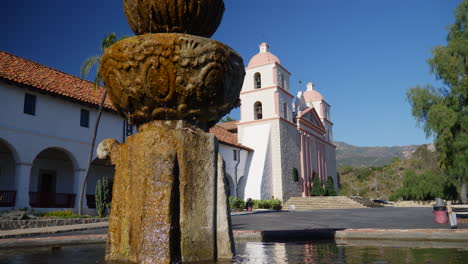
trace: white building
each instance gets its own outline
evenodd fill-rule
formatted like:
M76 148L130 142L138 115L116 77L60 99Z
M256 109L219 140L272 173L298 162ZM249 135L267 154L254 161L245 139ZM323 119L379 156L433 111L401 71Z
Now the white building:
M337 185L335 146L333 145L332 130L333 124L330 120L330 106L318 92L313 89L313 84L309 83L305 92L299 92L296 98L291 94L289 81L291 73L283 66L278 58L270 52L268 44L264 43L260 45L260 51L250 61L246 69L246 75L240 96L241 104L240 110L241 116L240 121L236 122L238 134L238 142L253 149L252 156L248 161L244 178L240 178L239 186L245 191L237 194L243 198L265 199L278 198L284 200L294 196L308 196L313 176L317 175L324 184L328 176L332 176L336 189ZM301 177L297 182L294 178L294 170L298 171Z
M0 208L19 208L30 207L46 210L61 208L77 208L79 191L86 170L94 123L102 90L95 90L92 83L0 50ZM330 118L330 106L310 83L306 92L298 94L296 98L290 93L289 80L290 74L275 55L270 53L266 44L261 44L260 52L249 61L241 94L241 119L237 122L219 124L210 130L220 141L220 152L226 164L226 172L231 194L242 198L269 199L273 197L285 200L291 196L308 196L312 175L317 174L324 183L327 176L332 176L336 185L335 147L332 142L332 125ZM107 100L99 129L97 143L106 138L113 138L124 143L127 136L132 134L132 129ZM85 205L91 210L94 206L94 190L97 179L107 176L113 177L114 167L104 161L99 160L94 156L86 191ZM293 176L294 168L299 172L300 179L296 182Z

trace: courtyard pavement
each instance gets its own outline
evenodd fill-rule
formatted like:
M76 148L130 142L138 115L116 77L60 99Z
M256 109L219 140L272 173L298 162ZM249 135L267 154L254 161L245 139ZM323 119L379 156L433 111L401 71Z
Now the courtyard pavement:
M400 207L384 207L380 208L339 209L303 211L293 211L265 212L246 215L236 215L232 216L233 230L263 230L267 231L276 230L296 230L319 229L359 229L363 228L390 229L450 229L449 224L435 224L432 207L398 208ZM461 224L458 228L468 228L468 224Z
M468 224L459 224L457 229L451 230L449 224L436 224L433 217L432 208L401 208L386 207L382 208L343 209L302 211L259 211L251 213L232 213L232 224L235 238L239 239L271 241L276 240L346 239L426 240L443 241L468 241ZM88 243L105 242L107 231L106 223L100 223L100 225L92 224L76 226L65 226L42 228L42 233L40 228L18 230L0 231L0 247L80 243Z

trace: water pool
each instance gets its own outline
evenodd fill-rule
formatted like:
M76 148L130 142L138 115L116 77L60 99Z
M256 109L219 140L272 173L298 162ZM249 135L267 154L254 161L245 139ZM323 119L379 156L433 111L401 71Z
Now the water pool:
M242 242L236 243L237 249L237 258L232 262L218 262L222 263L263 263L267 264L282 263L298 264L339 263L355 264L370 263L384 264L389 263L423 263L446 264L451 263L455 264L468 263L468 247L448 248L434 248L442 244L431 243L429 249L427 244L415 242L408 247L403 243L397 243L381 245L379 241L364 243L343 244L331 242L289 242L285 243L271 242ZM5 249L0 251L0 263L17 264L90 264L94 263L103 264L105 244L91 244L73 246ZM417 247L420 243L424 248Z

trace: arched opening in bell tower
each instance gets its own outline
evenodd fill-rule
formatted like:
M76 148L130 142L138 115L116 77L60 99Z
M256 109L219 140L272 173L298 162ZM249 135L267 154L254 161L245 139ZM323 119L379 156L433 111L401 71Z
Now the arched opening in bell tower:
M258 72L254 74L254 85L255 89L261 88L261 74Z
M263 118L262 111L262 103L258 101L254 105L254 118L255 120L259 120Z

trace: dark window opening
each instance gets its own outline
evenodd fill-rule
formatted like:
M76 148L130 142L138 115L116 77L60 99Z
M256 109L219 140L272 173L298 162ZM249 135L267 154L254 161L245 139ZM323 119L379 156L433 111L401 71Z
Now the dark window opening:
M89 110L81 109L80 120L80 126L85 127L89 127L89 120L90 114Z
M279 76L278 86L279 86L284 89L285 87L283 85L283 77L284 79L283 73L280 73Z
M287 119L287 105L285 102L283 105L283 110L284 118Z
M31 94L25 94L24 105L24 113L27 114L31 115L35 115L36 105L36 96Z
M233 150L233 160L236 161L237 161L237 150Z
M254 74L254 86L257 90L257 88L261 88L261 74L257 72L257 73Z
M255 120L259 120L263 118L262 111L262 106L261 102L256 102L254 105L254 118Z

